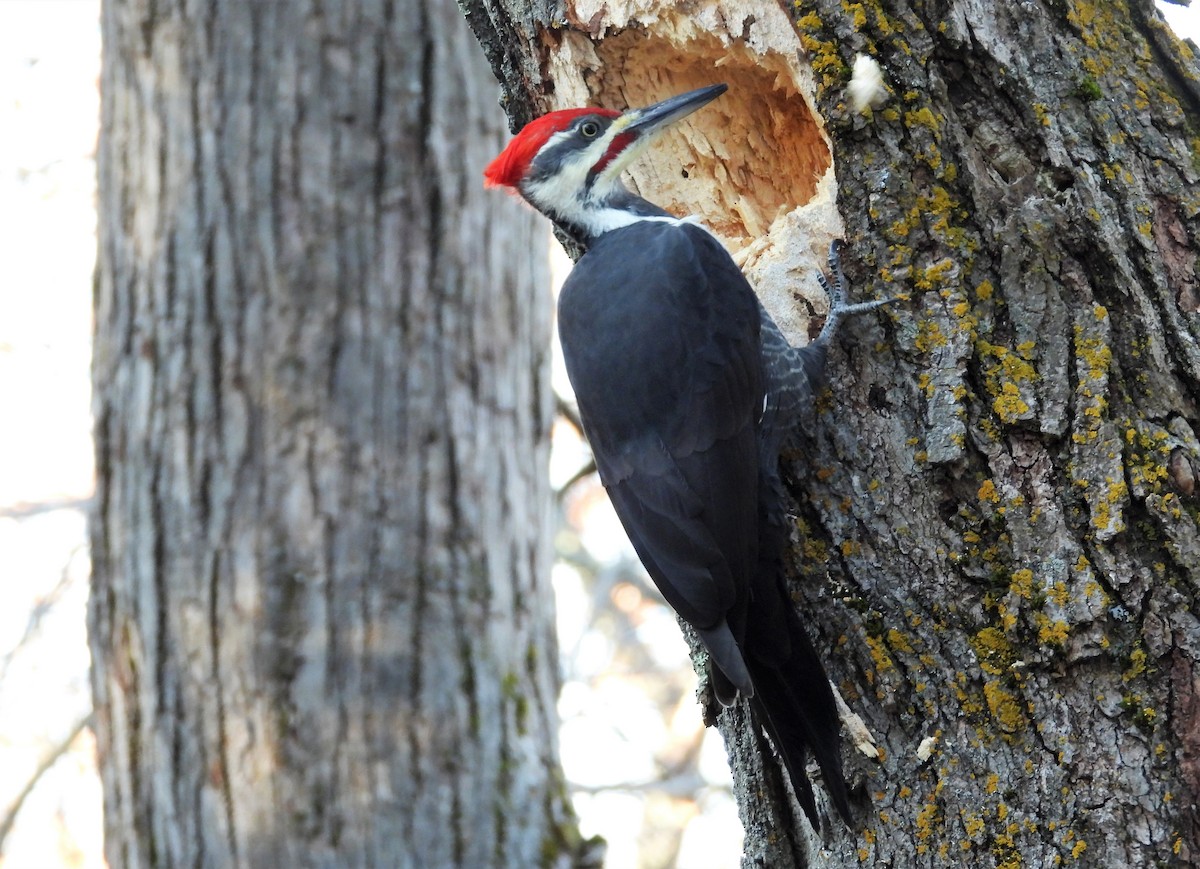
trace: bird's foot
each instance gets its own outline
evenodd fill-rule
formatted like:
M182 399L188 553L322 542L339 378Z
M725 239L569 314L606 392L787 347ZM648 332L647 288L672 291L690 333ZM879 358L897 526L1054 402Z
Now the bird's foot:
M853 304L849 304L849 295L848 284L841 264L840 253L841 241L835 239L830 246L828 264L832 279L823 274L818 274L818 281L830 300L830 311L820 335L820 339L831 340L844 319L851 316L871 311L898 300L896 297Z

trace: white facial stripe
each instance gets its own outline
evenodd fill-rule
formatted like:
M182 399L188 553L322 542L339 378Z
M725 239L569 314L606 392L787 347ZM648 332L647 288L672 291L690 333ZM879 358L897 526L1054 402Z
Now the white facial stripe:
M613 184L628 165L640 154L647 144L651 141L652 136L639 135L611 160L597 176L594 184L606 188Z
M583 203L578 200L578 193L583 190L592 162L578 154L573 160L562 162L557 173L542 179L525 181L522 185L522 192L540 209L553 212L567 219L571 219L583 208Z
M612 141L624 131L631 119L619 116L610 126L604 135L586 148L566 156L553 176L539 179L528 179L522 183L521 192L538 208L593 235L597 235L641 221L662 222L674 224L696 223L698 219L643 215L601 205L610 197L622 171L637 155L651 137L639 137L620 153L594 178L590 190L587 185L587 178L593 166L602 159ZM543 151L561 144L577 134L572 130L563 130L551 136L543 147Z
M584 149L568 155L559 163L558 171L551 177L523 182L522 192L540 208L550 210L567 219L573 219L583 204L578 199L579 193L585 189L588 174L592 166L602 158L614 133L611 126L606 134ZM577 135L574 130L568 129L556 133L549 138L539 153L552 149Z
M575 134L573 130L569 129L564 129L555 133L544 143L539 152L550 150L557 146L560 143L570 138Z
M577 224L594 236L640 222L657 222L680 226L687 224L696 225L708 232L707 228L699 223L699 218L695 216L680 218L656 215L641 215L615 208L603 208L584 212Z

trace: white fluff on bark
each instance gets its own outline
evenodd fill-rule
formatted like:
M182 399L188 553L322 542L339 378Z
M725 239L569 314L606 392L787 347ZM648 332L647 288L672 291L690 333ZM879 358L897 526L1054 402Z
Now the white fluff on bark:
M855 111L861 113L870 108L877 108L887 99L887 91L879 64L872 57L858 53L853 66L852 77L848 87L849 95Z

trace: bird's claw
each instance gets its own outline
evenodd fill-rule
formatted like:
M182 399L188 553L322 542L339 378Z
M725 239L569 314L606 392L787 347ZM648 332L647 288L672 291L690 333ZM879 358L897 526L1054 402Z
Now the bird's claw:
M848 283L843 270L840 254L841 241L836 239L830 245L828 264L832 280L823 273L818 273L818 281L830 301L830 311L821 333L821 338L831 339L841 323L846 317L868 312L899 300L895 297L853 304L848 303L849 296Z

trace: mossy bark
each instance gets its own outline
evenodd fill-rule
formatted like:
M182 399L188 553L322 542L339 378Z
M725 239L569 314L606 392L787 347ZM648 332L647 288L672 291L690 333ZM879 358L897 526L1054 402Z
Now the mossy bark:
M816 82L816 101L832 146L848 268L857 299L905 294L886 316L854 324L830 356L831 390L815 433L787 462L797 500L795 594L846 700L875 734L884 755L879 762L847 756L861 792L862 827L826 830L823 844L797 824L741 710L722 716L747 831L745 865L1112 866L1188 865L1200 857L1200 620L1200 504L1195 479L1200 463L1200 296L1196 275L1200 218L1200 73L1188 48L1173 39L1149 0L982 3L975 0L800 0L787 6ZM584 28L595 42L617 34L567 10L534 23L488 8L522 33L520 42L478 26L475 34L522 56L497 70L513 106L548 101L554 83L537 78L559 41L555 28ZM874 112L854 113L844 90L857 52L880 62L889 96Z
M577 845L556 753L558 669L549 580L549 307L543 228L514 202L483 192L475 171L501 146L505 135L485 62L453 4L402 0L193 4L179 0L111 0L105 3L94 380L98 479L92 538L91 648L108 860L113 867L528 867L563 865Z
M1135 2L1000 4L803 2L795 15L816 67L831 47L844 65L859 51L879 59L892 95L867 118L845 109L841 67L830 62L819 80L839 173L839 204L858 263L851 275L863 294L906 292L889 328L851 344L835 372L835 401L808 465L834 469L826 484L805 487L814 527L840 549L832 595L813 600L814 617L841 651L838 680L888 752L867 780L872 809L859 847L867 862L1046 866L1073 862L1097 866L1185 865L1197 856L1197 769L1200 541L1193 471L1200 459L1200 358L1195 276L1200 205L1196 153L1200 114L1196 67L1187 48L1170 37L1149 0ZM926 735L939 739L927 763L917 760L914 749Z

